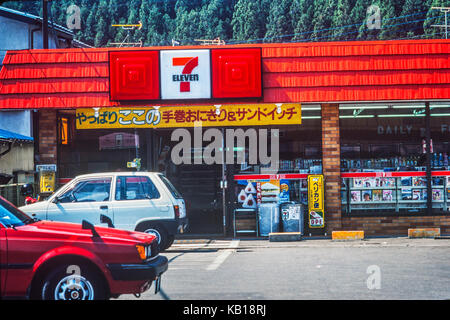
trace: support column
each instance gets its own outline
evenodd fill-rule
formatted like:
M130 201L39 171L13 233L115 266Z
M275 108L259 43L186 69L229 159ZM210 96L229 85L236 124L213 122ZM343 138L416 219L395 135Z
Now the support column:
M325 185L325 225L326 231L329 235L332 231L340 229L342 225L341 216L341 188L340 165L340 140L339 117L339 104L322 104L322 162Z

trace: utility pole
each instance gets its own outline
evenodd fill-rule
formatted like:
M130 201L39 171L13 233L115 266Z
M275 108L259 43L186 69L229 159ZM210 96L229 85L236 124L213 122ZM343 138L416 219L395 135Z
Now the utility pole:
M439 10L444 13L445 13L445 25L430 25L433 27L440 27L440 28L444 27L445 29L445 39L448 39L448 25L447 20L448 22L447 15L450 11L450 7L432 7L431 9L435 10Z
M48 49L49 44L48 33L48 2L52 0L42 0L43 16L42 32L43 42L43 49Z

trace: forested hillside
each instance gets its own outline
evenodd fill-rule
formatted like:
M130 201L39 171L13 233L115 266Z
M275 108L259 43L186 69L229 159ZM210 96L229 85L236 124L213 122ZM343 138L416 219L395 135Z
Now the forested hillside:
M112 27L111 24L137 24L140 20L144 26L139 30L131 30L128 42L142 41L144 46L171 45L173 39L183 45L199 43L195 39L213 39L219 37L227 43L246 43L269 42L357 40L387 39L438 38L445 37L444 28L436 28L431 25L444 25L444 14L438 10L431 10L431 7L450 6L450 0L53 0L50 7L49 18L63 26L67 26L67 9L72 3L80 7L80 30L75 30L77 39L97 47L108 46L113 42L123 42L128 32L120 28ZM7 7L42 16L41 1L13 1L2 4Z

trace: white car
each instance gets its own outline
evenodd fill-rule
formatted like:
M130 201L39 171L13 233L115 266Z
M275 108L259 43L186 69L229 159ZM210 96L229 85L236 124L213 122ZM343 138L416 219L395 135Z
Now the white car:
M112 172L108 173L87 174L78 176L58 190L47 199L33 204L20 207L21 210L32 215L38 219L68 222L81 223L83 219L99 225L106 220L100 219L101 215L109 217L114 226L119 229L142 231L156 236L161 251L168 248L173 242L176 233L183 233L188 225L185 203L182 197L166 177L162 173L144 172Z

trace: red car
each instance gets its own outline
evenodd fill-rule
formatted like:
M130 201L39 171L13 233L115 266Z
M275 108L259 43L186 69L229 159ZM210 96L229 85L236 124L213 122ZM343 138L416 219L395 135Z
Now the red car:
M83 300L106 299L124 294L133 294L138 295L150 288L155 280L155 294L159 289L161 276L168 268L168 258L158 255L156 237L149 234L94 226L86 220L81 224L42 221L38 221L26 215L5 199L0 196L0 298L16 298L23 297L33 299L66 300Z

